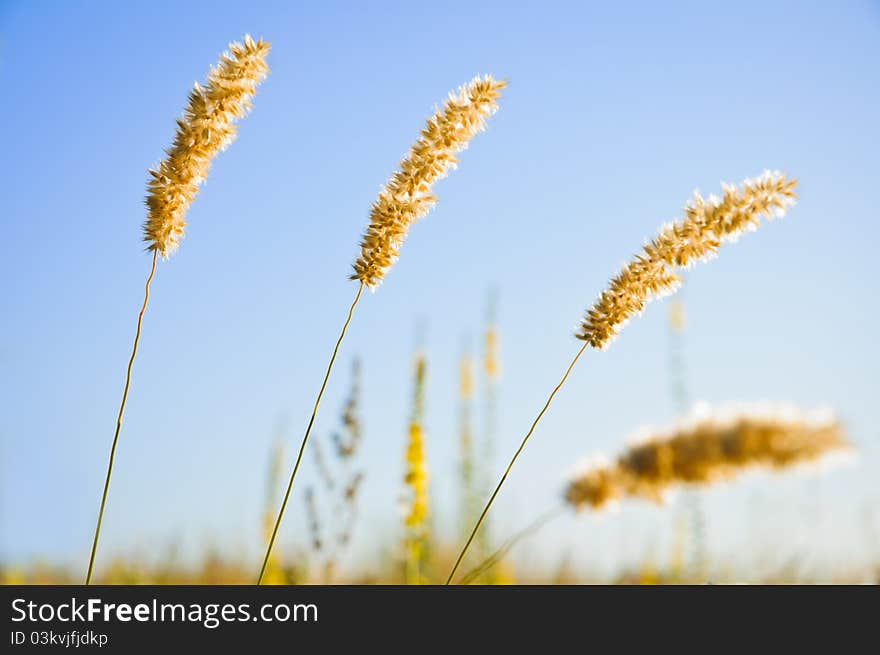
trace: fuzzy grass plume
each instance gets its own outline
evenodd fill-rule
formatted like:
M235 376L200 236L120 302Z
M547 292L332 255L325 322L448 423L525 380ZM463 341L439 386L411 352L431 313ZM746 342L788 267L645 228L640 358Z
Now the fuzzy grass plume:
M396 172L381 190L371 209L369 225L361 241L361 253L353 265L354 271L351 277L371 288L376 288L396 260L411 225L430 211L437 199L432 192L432 185L457 166L457 153L465 149L472 138L485 128L487 118L496 112L500 91L507 83L487 76L478 77L449 95L443 107L432 116Z
M353 266L354 272L349 278L360 282L326 370L290 479L263 562L258 584L262 579L319 406L341 344L365 286L375 290L397 258L411 224L426 214L436 202L431 186L457 165L456 153L466 148L470 140L485 127L486 119L496 111L501 89L506 85L506 81L497 81L487 75L474 79L449 96L443 107L432 116L396 172L381 190L370 211L370 223L361 241L361 252Z
M151 169L146 202L148 213L144 228L144 239L148 244L148 250L157 251L161 257L167 258L177 250L186 225L185 216L202 183L206 178L213 158L233 141L236 135L236 121L245 116L250 109L257 87L270 71L266 60L271 44L262 40L255 41L247 34L242 43L233 42L210 72L204 85L196 83L190 94L184 114L177 122L177 129L172 146L167 151L167 156L155 169Z
M552 391L514 454L459 555L446 582L450 584L481 524L522 450L555 396L588 346L601 350L605 349L622 328L632 317L640 314L650 300L675 292L681 283L679 271L714 255L722 243L736 240L742 233L756 229L763 217L782 216L794 202L796 181L787 179L782 173L766 171L758 178L745 180L740 188L723 184L723 196L704 199L696 192L694 199L685 206L683 219L663 226L657 236L620 271L585 316L575 336L584 342L568 366L561 380Z
M670 429L643 433L638 441L612 462L598 455L582 465L566 486L563 505L553 508L507 540L502 546L461 579L461 584L469 584L492 569L516 543L535 532L561 513L566 504L579 511L587 509L599 511L616 501L626 498L644 498L659 502L668 491L683 485L704 486L729 480L749 470L763 468L779 473L791 468L820 462L849 449L840 424L828 410L803 411L788 405L754 404L750 405L732 405L713 409L705 405L699 405ZM673 569L680 570L681 548L680 544Z
M695 193L694 199L685 206L683 219L664 226L653 240L620 271L585 316L576 336L595 348L604 350L632 317L640 314L651 300L673 293L681 284L679 270L713 257L722 243L736 241L743 233L757 228L762 217L782 216L794 202L796 181L787 179L782 173L766 171L759 178L745 180L740 188L723 184L723 197L710 196L708 200Z
M243 43L233 42L216 67L212 67L204 87L197 83L191 92L184 116L177 121L178 128L172 145L167 151L167 156L156 169L150 169L146 202L147 219L144 225L144 238L153 254L151 268L145 285L144 298L138 317L136 333L126 373L125 382L107 469L86 578L87 586L91 582L96 554L122 420L151 283L156 271L158 255L166 258L177 249L186 224L184 217L201 184L206 178L212 158L235 138L235 121L247 114L257 86L269 72L266 60L270 47L269 42L255 41L247 34Z
M743 405L713 409L702 405L670 429L648 433L622 453L614 462L589 465L569 482L565 494L566 501L576 509L600 509L612 501L626 497L637 497L660 501L669 490L681 485L710 485L733 478L745 471L757 468L780 472L795 466L817 463L828 455L850 449L840 424L828 410L804 412L793 406Z

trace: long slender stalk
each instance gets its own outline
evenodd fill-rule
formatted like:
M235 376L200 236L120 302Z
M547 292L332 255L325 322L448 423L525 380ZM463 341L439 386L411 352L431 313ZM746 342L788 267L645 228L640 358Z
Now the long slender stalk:
M543 407L535 419L509 463L504 473L484 508L445 583L449 585L476 535L482 523L510 472L513 466L539 422L548 408L556 394L564 384L576 363L589 345L586 340L569 365L560 381L552 391Z
M341 344L351 320L355 308L360 298L365 285L361 281L354 299L348 311L347 317L337 341L330 360L312 411L310 419L297 456L279 513L275 522L262 565L257 584L261 584L268 564L271 553L291 492L296 474L298 470L313 425L315 420L319 405L325 389Z
M524 528L506 540L504 544L486 558L476 567L469 572L460 580L458 584L468 584L493 567L496 563L502 559L513 546L524 538L534 533L555 517L560 516L565 509L565 505L563 504L555 507L541 515L535 520Z
M85 584L89 586L91 582L96 554L108 492L124 410L130 385L132 369L136 354L140 336L143 317L148 303L150 285L156 270L158 254L158 250L154 250L153 255L151 269L145 285L145 291L143 303L138 316L136 333L130 359L128 364L122 398L118 414L115 432L111 448L109 460L92 547Z

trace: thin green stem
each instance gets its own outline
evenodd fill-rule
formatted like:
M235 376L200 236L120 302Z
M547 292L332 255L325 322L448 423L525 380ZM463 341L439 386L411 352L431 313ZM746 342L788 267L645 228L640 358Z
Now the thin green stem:
M514 545L524 538L534 533L555 517L559 516L566 509L564 504L555 507L541 515L534 521L512 536L499 548L463 577L458 584L468 584L490 569L501 560Z
M127 369L123 394L118 414L115 432L111 448L109 461L100 506L91 552L85 585L89 585L91 582L96 554L108 492L122 422L123 414L130 385L132 370L140 337L143 317L148 303L150 285L155 273L157 264L158 250L154 250L151 269L145 285L145 291L143 303L138 316L136 333L130 358Z
M271 553L292 489L295 477L299 468L308 439L317 414L318 408L325 389L341 344L351 320L355 308L360 298L365 284L360 283L355 297L348 311L347 317L337 341L315 402L309 422L296 459L280 510L275 522L262 565L257 584L261 584L268 564Z
M535 419L509 463L505 471L484 508L446 581L446 585L450 584L466 553L477 533L482 523L510 472L513 466L556 394L564 384L575 365L588 346L589 342L584 342L584 344L573 358L561 380L552 391L540 412Z

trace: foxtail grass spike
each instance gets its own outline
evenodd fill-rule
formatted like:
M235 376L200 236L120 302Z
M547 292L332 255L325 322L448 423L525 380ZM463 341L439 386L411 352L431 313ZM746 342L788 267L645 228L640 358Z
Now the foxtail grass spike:
M262 580L264 570L273 546L314 420L335 359L356 305L365 286L375 290L387 271L396 260L410 225L429 211L436 199L431 193L432 184L446 174L457 162L455 154L465 148L472 137L484 128L486 119L496 111L500 90L507 84L487 76L477 77L448 98L442 109L429 119L420 136L389 181L381 190L370 211L370 224L361 241L361 252L353 266L354 272L349 278L360 282L358 291L330 361L296 460L285 498L275 524L258 581Z
M804 412L793 406L737 405L713 409L702 404L670 429L645 433L613 462L591 463L571 479L565 493L566 501L576 509L601 509L612 501L628 497L638 497L660 502L670 490L682 485L710 485L731 479L748 470L759 469L781 472L793 467L819 463L830 455L848 452L851 448L844 436L840 424L827 409Z
M177 130L172 146L167 150L166 157L156 168L149 171L148 192L146 199L147 217L143 227L147 249L153 252L152 267L147 281L144 302L138 317L137 331L126 375L125 385L112 445L85 584L91 582L112 470L144 314L158 257L167 258L176 250L184 233L186 212L208 173L211 161L218 152L228 146L235 137L235 122L247 113L257 86L268 73L266 61L270 46L262 40L255 41L247 34L243 43L233 42L209 74L204 86L196 84L190 94L185 113L177 122Z
M686 205L684 219L664 226L653 240L620 271L586 315L576 336L596 349L605 349L629 320L643 311L649 301L675 292L682 281L677 271L714 256L722 243L736 241L742 233L756 229L762 217L782 216L794 202L796 181L787 179L782 173L767 171L757 179L744 181L741 188L723 184L723 196L704 199L697 192L692 201Z
M361 253L353 265L354 271L351 277L371 288L377 287L399 255L399 251L412 224L430 211L437 199L432 192L432 185L457 165L456 153L465 149L472 138L485 128L487 118L496 112L501 89L506 85L506 81L496 81L489 75L476 78L449 95L443 107L432 116L408 154L400 163L400 167L381 190L370 211L370 223L361 241Z
M553 390L507 466L450 572L446 584L450 584L468 549L512 468L551 402L588 346L600 350L604 350L622 328L632 317L640 314L652 299L675 292L680 284L680 278L677 271L714 255L723 242L735 241L743 232L756 229L762 217L782 216L794 202L796 181L787 179L782 173L766 171L759 178L746 180L740 188L723 184L723 197L704 199L697 192L692 201L686 205L684 218L663 227L657 236L621 270L586 315L576 335L584 343L569 365L562 379Z
M148 249L157 251L165 260L178 249L186 225L185 216L202 183L206 178L213 158L233 141L236 135L236 121L245 116L251 107L256 88L269 72L266 60L271 44L262 40L255 41L247 34L242 43L233 42L222 56L218 64L211 69L204 84L196 83L190 93L188 103L183 116L177 122L177 129L172 146L167 151L166 157L155 169L151 169L146 202L148 214L144 227L144 239L148 244Z

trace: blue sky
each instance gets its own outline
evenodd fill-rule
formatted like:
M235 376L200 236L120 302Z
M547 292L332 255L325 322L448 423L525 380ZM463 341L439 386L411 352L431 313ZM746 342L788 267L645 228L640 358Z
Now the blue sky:
M140 241L146 171L162 157L193 81L201 80L228 42L248 33L272 40L271 72L231 148L220 156L192 209L183 246L157 273L139 352L105 522L101 556L127 551L155 552L177 538L194 552L207 543L256 559L268 456L281 424L292 455L355 285L346 279L372 199L444 94L480 72L510 79L498 113L462 156L460 169L438 184L439 206L411 232L399 261L380 288L360 304L315 429L322 438L336 427L353 355L363 358L366 483L357 555L368 560L394 537L416 329L422 323L430 367L427 425L437 527L449 536L454 531L457 358L466 339L477 344L489 289L497 288L504 371L500 389L499 456L510 453L578 346L572 330L612 274L662 222L675 218L695 187L706 193L773 167L800 179L800 202L787 217L746 237L691 273L683 294L688 316L685 353L692 396L710 401L771 399L835 407L862 455L857 464L814 480L754 478L705 493L711 546L723 561L734 562L746 541L772 559L801 548L840 564L863 557L878 515L878 380L876 253L880 231L874 195L880 175L880 7L876 2L600 3L213 3L6 2L0 4L0 69L6 100L0 106L5 237L0 265L0 396L0 557L20 563L39 557L81 563L87 558L124 372L149 261ZM667 383L666 302L653 305L605 352L584 357L512 474L497 507L496 532L511 531L554 502L565 474L583 455L616 451L637 426L667 422L674 414ZM609 516L561 519L520 552L532 562L610 566L664 554L676 510L634 505ZM302 490L316 475L309 457L280 538L284 545L306 542Z

